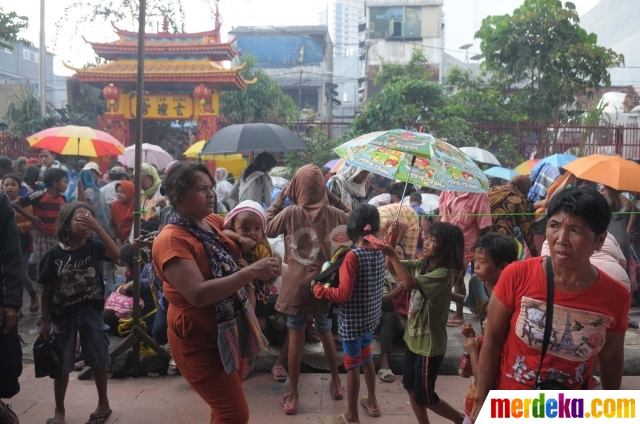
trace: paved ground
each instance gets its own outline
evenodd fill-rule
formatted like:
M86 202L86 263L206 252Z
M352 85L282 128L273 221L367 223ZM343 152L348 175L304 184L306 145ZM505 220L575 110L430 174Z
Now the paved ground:
M108 423L140 424L187 423L208 423L209 408L179 375L171 377L110 379L108 389L111 406L114 412ZM250 408L250 424L269 424L306 423L320 424L323 417L336 416L346 411L346 400L336 401L330 397L328 389L328 374L314 373L302 374L300 388L302 400L299 412L296 416L284 416L279 403L280 397L286 392L282 383L275 382L269 373L255 373L245 382L244 387ZM26 364L21 380L22 391L9 402L24 424L43 424L54 414L53 381L47 378L35 379L33 365ZM379 418L369 418L364 410L360 410L361 423L381 424L386 423L401 424L416 423L399 378L393 384L377 382L376 388L383 416ZM78 381L74 372L71 377L66 400L67 424L80 424L85 422L97 403L97 395L93 381ZM462 411L469 380L454 376L440 376L436 385L438 394L456 408ZM640 377L623 377L623 389L640 389ZM430 413L431 423L444 424L448 421ZM366 393L364 378L361 378L361 392ZM346 374L342 381L346 384Z

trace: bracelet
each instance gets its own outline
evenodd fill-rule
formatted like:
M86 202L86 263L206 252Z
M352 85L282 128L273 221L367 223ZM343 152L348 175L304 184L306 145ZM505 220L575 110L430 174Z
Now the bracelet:
M45 320L50 321L50 318L47 316L42 316L41 315L40 320Z

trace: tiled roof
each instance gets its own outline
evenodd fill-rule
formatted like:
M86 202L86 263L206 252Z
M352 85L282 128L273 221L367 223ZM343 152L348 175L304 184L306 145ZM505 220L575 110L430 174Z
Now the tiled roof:
M145 82L167 82L210 83L234 84L239 88L243 88L248 82L242 79L238 73L245 65L229 69L224 68L210 61L196 60L172 61L162 61L146 60L144 68ZM137 60L119 60L91 68L74 68L65 64L66 67L77 72L73 77L85 82L102 82L111 83L135 81L137 76Z

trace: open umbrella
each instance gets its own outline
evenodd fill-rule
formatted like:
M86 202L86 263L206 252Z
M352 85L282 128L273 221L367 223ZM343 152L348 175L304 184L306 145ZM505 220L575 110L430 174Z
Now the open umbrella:
M554 154L544 158L537 163L532 170L532 174L536 168L541 166L545 163L549 163L553 165L557 168L563 167L565 165L578 159L578 157L570 154Z
M330 169L334 167L338 162L341 159L334 159L326 163L323 167L323 168Z
M607 156L598 154L594 154L583 158L579 158L572 162L562 167L579 178L603 184L618 190L625 191L640 192L640 166L634 162L624 159L618 156Z
M487 178L471 159L455 147L428 134L408 131L399 129L368 134L356 138L333 149L336 153L348 163L382 176L436 189L466 192L487 192L489 185Z
M540 160L541 159L531 159L533 160L528 160L515 167L514 170L515 171L520 175L530 175L533 168Z
M63 127L55 127L43 130L27 138L27 140L32 148L41 149L46 149L59 154L66 155L93 157L98 157L122 154L125 148L117 139L105 132L93 129L89 127L68 125Z
M505 180L510 181L511 179L519 174L514 170L496 166L488 169L483 172L488 176Z
M460 147L460 151L461 151L467 155L472 159L477 162L483 163L487 164L500 166L501 165L497 158L490 152L484 149L477 147Z
M173 157L159 146L154 144L142 143L142 162L154 165L160 170L164 170L170 162L174 161ZM124 163L127 167L134 168L135 156L135 146L133 145L126 148L123 155L118 158L119 162Z
M254 123L252 124L241 124L228 126L215 133L204 147L201 154L214 154L237 153L260 151L271 152L281 152L297 150L306 150L308 147L299 136L286 128L273 124Z
M186 150L183 154L185 158L192 159L198 158L204 160L211 160L216 162L216 167L224 167L229 172L235 176L239 176L248 167L247 162L241 154L216 155L212 154L200 154L207 141L203 140L195 143Z

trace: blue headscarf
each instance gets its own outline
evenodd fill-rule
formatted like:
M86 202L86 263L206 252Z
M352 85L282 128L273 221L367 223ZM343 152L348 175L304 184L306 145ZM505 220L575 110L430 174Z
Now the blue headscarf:
M94 177L92 171L88 170L82 170L78 175L78 180L82 182L83 188L83 189L87 190L85 189L93 188L97 190L97 188L94 181Z

